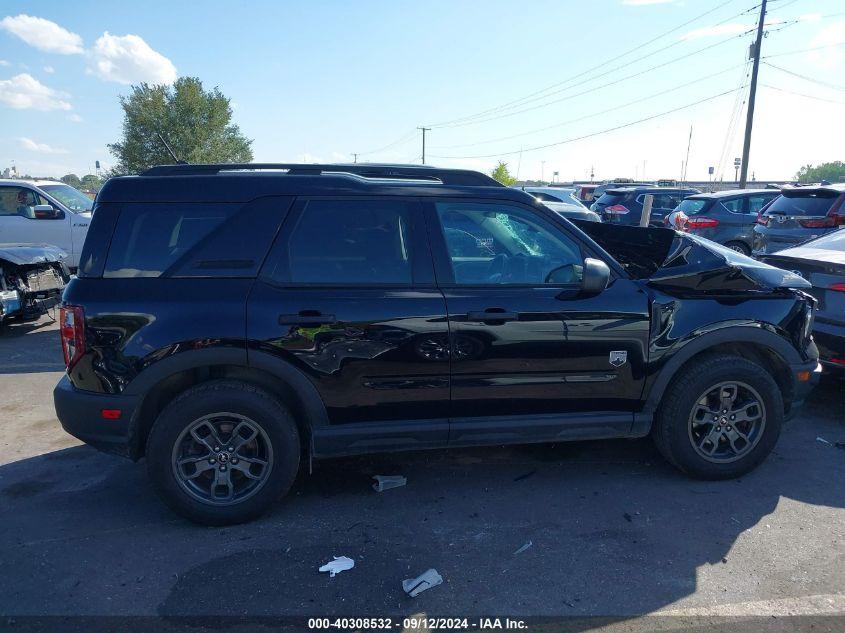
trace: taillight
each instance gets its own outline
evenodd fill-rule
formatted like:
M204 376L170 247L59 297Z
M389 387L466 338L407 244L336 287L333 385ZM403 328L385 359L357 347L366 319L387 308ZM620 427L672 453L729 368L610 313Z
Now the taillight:
M843 201L845 201L845 196L840 196L836 202L831 207L827 215L833 223L832 226L845 226L845 215L840 214L839 211L843 205Z
M719 225L719 221L717 219L705 217L694 217L687 220L687 228L691 230L711 228L715 228Z
M824 218L808 219L799 219L798 222L804 228L831 228L836 226L836 218L829 216ZM837 219L842 216L836 216Z
M834 283L829 286L829 290L830 290L841 292L845 292L845 283Z
M614 215L618 215L627 214L630 212L628 208L623 205L619 204L615 204L605 208L605 212Z
M71 369L85 352L84 319L84 311L82 307L70 305L63 305L60 309L60 332L64 359L67 370Z
M760 211L757 216L756 223L763 226L767 226L768 224L768 217L763 215L762 211Z

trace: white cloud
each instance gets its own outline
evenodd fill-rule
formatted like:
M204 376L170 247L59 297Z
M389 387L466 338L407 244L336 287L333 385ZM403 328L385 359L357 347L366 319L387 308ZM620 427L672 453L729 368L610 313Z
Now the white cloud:
M29 45L45 52L62 54L67 55L83 53L83 42L80 36L65 29L54 22L41 18L22 14L15 17L8 16L0 20L0 28L16 36Z
M817 22L821 21L823 17L821 13L810 13L799 16L798 20L802 22Z
M670 4L675 2L677 0L622 0L622 5L637 6L642 6L662 4Z
M736 23L725 23L719 25L704 27L688 32L681 37L681 40L689 41L707 37L740 34L754 27L751 25Z
M20 137L18 140L21 147L26 150L46 154L65 154L69 153L68 150L60 148L55 148L43 143L39 143L26 137Z
M11 62L8 61L3 59L0 59L0 67L7 67L11 66Z
M79 123L83 122L83 118L79 115L75 113L73 113L67 116L67 120L74 123Z
M809 48L826 47L830 46L830 48L812 51L807 54L807 60L817 66L824 69L831 70L839 66L845 57L843 53L843 47L834 47L834 45L845 43L845 20L843 20L829 25L821 30L809 43Z
M104 80L125 84L144 82L159 84L172 84L177 77L177 70L170 60L154 50L139 36L130 34L122 36L117 36L104 32L90 52L90 62L89 71Z
M58 110L72 110L72 105L63 99L66 95L41 83L29 74L23 73L6 80L0 80L0 103L15 109L31 109L43 111Z
M43 67L43 71L48 74L53 74L55 73L55 69L51 66L48 65Z

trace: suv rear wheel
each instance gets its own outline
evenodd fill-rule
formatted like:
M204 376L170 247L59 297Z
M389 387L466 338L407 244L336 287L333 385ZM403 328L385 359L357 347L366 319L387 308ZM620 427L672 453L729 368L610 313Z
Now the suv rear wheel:
M783 421L784 409L780 390L771 375L761 366L742 357L726 355L713 355L686 366L672 382L665 393L654 424L653 437L660 452L674 465L687 474L701 479L726 479L740 476L752 470L763 461L777 442Z
M149 474L166 503L178 513L193 521L208 525L226 525L248 521L264 513L274 502L288 491L299 471L300 441L296 425L289 413L275 398L259 388L238 381L218 380L191 387L167 406L158 417L149 435L146 453Z
M751 254L751 249L745 243L738 241L730 241L723 244L728 248L734 251L747 256Z

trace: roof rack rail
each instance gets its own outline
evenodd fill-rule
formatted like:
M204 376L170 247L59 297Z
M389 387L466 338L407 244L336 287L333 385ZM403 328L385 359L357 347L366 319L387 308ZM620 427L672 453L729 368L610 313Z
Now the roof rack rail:
M504 186L493 178L477 171L457 169L442 169L428 166L386 165L360 163L352 164L300 164L278 163L224 163L220 164L184 164L155 166L141 173L142 176L168 176L211 175L226 171L286 170L288 175L352 174L367 178L382 179L406 179L438 182L444 185L465 186Z

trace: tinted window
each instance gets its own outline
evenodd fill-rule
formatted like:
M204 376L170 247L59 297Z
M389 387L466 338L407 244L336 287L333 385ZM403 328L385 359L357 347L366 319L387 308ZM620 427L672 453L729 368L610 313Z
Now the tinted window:
M229 204L184 204L180 205L160 204L134 205L125 205L122 209L115 228L106 262L104 277L157 277L175 264L202 240L221 227L238 209L241 205Z
M623 193L619 194L605 193L597 200L597 204L609 206L622 203L626 199L627 195Z
M742 202L743 202L741 198L735 198L721 201L721 205L728 211L732 213L742 213Z
M507 284L567 284L580 282L583 262L579 247L559 229L538 215L527 210L494 203L437 203L436 205L456 284L470 285Z
M692 216L697 214L709 207L710 200L704 199L686 199L681 201L677 208L688 216Z
M49 204L45 198L29 188L19 187L0 187L0 216L14 216L16 215L30 219L35 219L34 206Z
M750 196L748 199L749 206L748 209L748 213L757 215L765 205L773 199L777 195L762 196L764 195L758 195L756 196Z
M558 202L562 202L562 199L551 195L546 193L536 192L529 192L535 199L542 201Z
M411 205L401 201L343 200L309 201L298 217L284 244L280 245L283 255L274 275L282 281L336 285L359 284L411 284L413 280L409 228L411 224Z
M774 201L772 205L767 209L767 213L781 214L791 216L822 216L827 214L833 204L838 199L838 194L808 194L806 195L792 196L782 195Z

